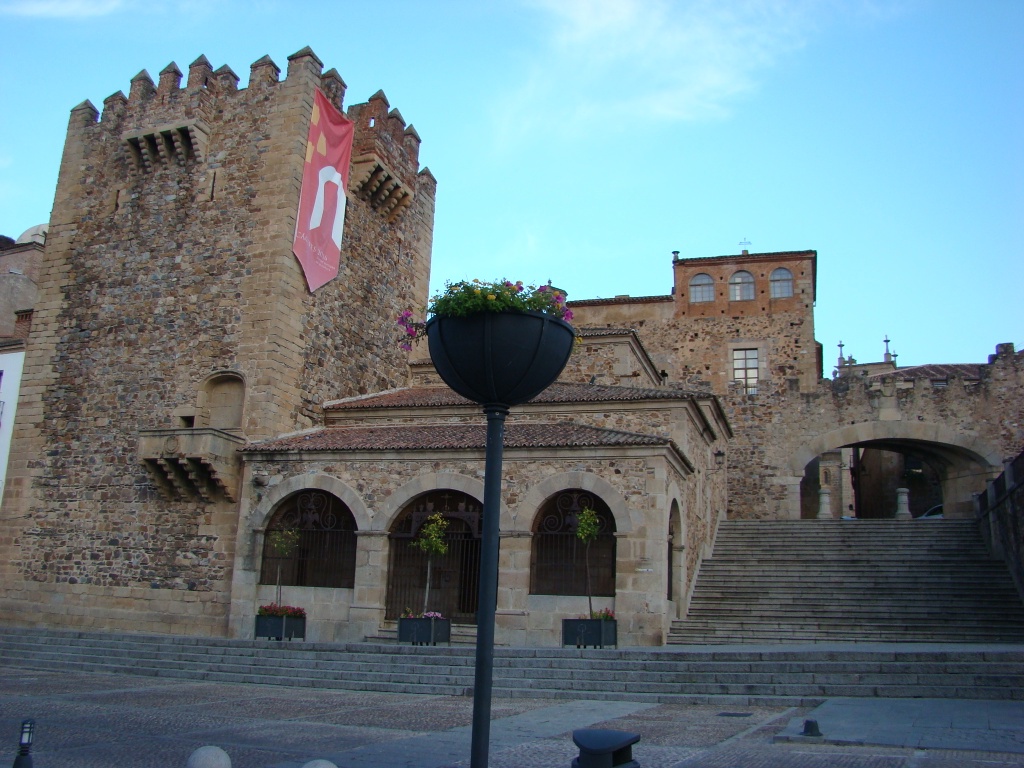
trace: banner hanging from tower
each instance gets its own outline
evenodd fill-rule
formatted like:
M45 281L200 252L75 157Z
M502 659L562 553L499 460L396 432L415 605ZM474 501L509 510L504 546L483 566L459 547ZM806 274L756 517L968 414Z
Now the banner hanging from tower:
M296 227L293 243L293 252L302 267L311 293L338 275L340 264L340 254L346 207L346 198L355 124L339 112L321 91L317 89L308 135Z

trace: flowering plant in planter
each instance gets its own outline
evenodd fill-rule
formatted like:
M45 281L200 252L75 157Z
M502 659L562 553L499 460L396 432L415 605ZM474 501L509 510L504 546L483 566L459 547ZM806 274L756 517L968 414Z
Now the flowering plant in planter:
M596 611L592 611L589 618L606 621L613 620L615 619L614 610L607 608L603 608ZM580 616L580 618L587 618L584 616Z
M295 618L306 618L306 613L305 609L301 607L282 605L275 603L264 605L260 605L256 615L263 616L277 616Z
M475 279L471 281L447 282L443 291L433 296L427 310L427 314L444 317L462 317L485 312L490 313L536 311L567 321L572 319L573 313L566 305L566 293L548 283L538 286L525 286L522 281L514 282L504 279L488 282ZM425 322L413 320L413 314L409 309L397 317L397 324L404 329L403 349L411 350L411 343L426 334Z
M435 611L429 611L421 613L417 613L406 607L401 614L401 618L406 619L418 618L429 619L443 619L445 618L442 613Z

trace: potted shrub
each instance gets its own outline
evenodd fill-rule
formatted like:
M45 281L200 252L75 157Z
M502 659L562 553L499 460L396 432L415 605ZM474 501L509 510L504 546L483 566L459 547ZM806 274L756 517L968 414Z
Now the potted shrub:
M607 645L617 646L617 623L613 610L605 608L595 612L593 608L590 564L589 560L591 543L598 537L600 520L596 511L589 507L584 507L577 515L576 537L584 544L584 556L585 574L588 603L588 616L572 619L563 619L562 628L562 644L579 647L603 647Z
M255 634L256 638L264 637L280 641L286 637L290 640L294 638L304 640L306 632L306 613L304 608L271 603L266 605L259 606L257 613Z
M432 578L433 557L445 555L449 549L445 537L449 522L439 511L426 518L411 546L424 552L427 557L427 572L422 612L415 614L406 609L399 619L398 638L400 642L410 642L415 645L430 644L434 645L438 642L450 642L450 619L445 619L440 612L428 610Z

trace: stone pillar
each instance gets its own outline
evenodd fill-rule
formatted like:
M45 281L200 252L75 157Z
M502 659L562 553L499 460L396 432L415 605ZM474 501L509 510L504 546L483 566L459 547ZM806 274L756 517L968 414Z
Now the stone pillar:
M897 520L908 520L912 519L909 507L909 488L896 488L897 498L897 508L895 516Z
M821 488L819 491L819 507L817 515L817 519L833 519L831 504L831 491L827 488Z

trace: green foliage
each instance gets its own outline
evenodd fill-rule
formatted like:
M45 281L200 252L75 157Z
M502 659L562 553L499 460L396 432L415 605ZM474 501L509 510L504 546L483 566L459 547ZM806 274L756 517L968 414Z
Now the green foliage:
M597 538L599 530L599 518L596 510L589 507L585 507L577 514L577 522L576 535L583 543L588 544Z
M281 557L287 557L293 554L299 543L301 533L296 529L282 529L269 532L267 537L269 549L274 556Z
M444 538L450 522L439 512L430 515L421 527L411 546L420 550L430 556L447 554L448 545Z
M521 281L515 283L502 279L489 282L476 280L447 283L443 292L433 297L427 312L434 315L450 317L466 316L483 312L536 311L571 320L572 315L565 305L566 293L549 285L525 287Z
M483 313L496 313L514 311L535 311L568 321L574 316L567 306L565 292L549 284L538 286L525 286L521 281L513 282L503 279L488 282L475 279L471 281L447 282L443 291L433 296L427 310L427 314L443 317L463 317ZM411 309L399 314L396 323L403 328L403 340L400 346L404 349L412 350L412 342L426 334L425 321L415 321Z

